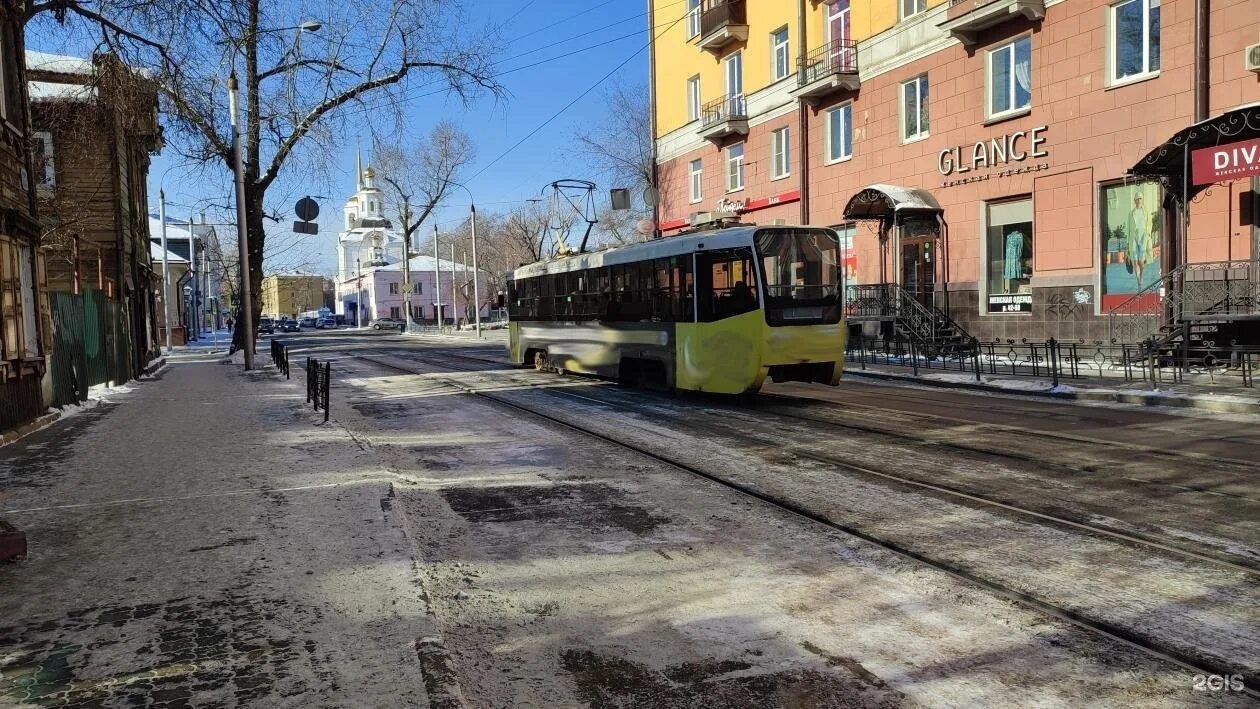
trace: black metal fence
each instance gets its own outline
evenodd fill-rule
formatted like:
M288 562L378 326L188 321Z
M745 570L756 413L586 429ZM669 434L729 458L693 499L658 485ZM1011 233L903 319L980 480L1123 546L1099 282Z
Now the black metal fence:
M1046 378L1056 387L1061 380L1116 379L1128 382L1181 383L1205 377L1214 382L1224 382L1249 388L1254 387L1255 367L1260 361L1260 347L1238 345L1161 348L1153 341L1135 344L1064 342L1052 338L1044 341L1016 340L973 341L972 346L949 354L926 353L914 339L901 336L882 338L855 335L849 342L845 358L862 369L871 366L909 367L917 377L921 370L968 372L978 382L983 375Z
M270 344L271 350L271 356L274 363L278 370L285 374L287 380L290 378L290 365L288 355L288 346L277 340L273 339Z
M329 392L331 369L331 362L326 361L322 364L314 358L308 357L306 364L307 394L307 402L312 403L315 411L323 410L325 423L329 420Z

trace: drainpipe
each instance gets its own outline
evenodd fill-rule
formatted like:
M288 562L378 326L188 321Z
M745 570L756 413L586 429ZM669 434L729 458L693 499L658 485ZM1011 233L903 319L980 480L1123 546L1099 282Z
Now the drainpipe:
M648 88L651 140L650 157L651 163L652 187L656 189L656 196L655 203L651 205L653 214L653 238L661 238L663 234L660 225L660 207L658 153L657 149L658 135L657 111L655 86L656 74L655 42L656 32L654 9L654 0L646 0L648 13L649 37L648 53L649 57L649 77Z
M808 110L806 102L798 99L799 134L800 138L798 153L800 157L800 209L802 225L808 225L810 220L809 180L810 168L810 152ZM808 43L806 0L798 0L799 56L805 56L808 52ZM803 70L798 61L798 72Z
M1194 16L1195 49L1194 64L1194 89L1195 123L1209 119L1210 104L1209 86L1209 62L1208 51L1210 35L1210 0L1196 0Z

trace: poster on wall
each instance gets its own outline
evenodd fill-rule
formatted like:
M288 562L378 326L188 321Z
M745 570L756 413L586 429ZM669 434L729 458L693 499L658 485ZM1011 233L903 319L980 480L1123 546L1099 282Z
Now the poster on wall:
M1157 182L1142 182L1103 186L1102 191L1101 233L1103 262L1101 277L1102 293L1101 304L1104 312L1129 300L1136 294L1160 280L1162 275L1160 220L1160 188ZM1158 309L1161 299L1157 290L1142 297L1137 305L1141 309Z
M841 225L834 227L839 237L842 282L847 294L853 286L858 285L858 261L854 241L856 230L855 225Z

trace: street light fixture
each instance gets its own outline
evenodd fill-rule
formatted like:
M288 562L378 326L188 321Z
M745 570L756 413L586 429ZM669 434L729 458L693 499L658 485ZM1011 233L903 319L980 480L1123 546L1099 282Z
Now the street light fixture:
M480 300L477 249L477 242L476 219L475 199L471 191L467 186L451 180L450 184L461 188L467 193L470 199L469 213L472 248L473 289L472 298L474 308L475 328L476 338L481 339Z

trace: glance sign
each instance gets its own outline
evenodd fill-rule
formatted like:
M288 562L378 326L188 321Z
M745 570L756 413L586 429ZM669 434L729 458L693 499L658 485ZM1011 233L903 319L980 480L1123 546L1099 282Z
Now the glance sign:
M942 176L947 177L1005 166L1003 170L998 171L997 176L1003 176L1043 170L1049 167L1047 163L1028 165L1019 164L1028 160L1048 157L1049 153L1043 146L1046 142L1044 135L1049 126L1043 125L1027 130L1019 130L990 139L978 141L973 145L958 146L941 151L938 156L938 171ZM941 184L944 187L990 179L990 172L947 180Z
M1192 180L1195 185L1203 185L1245 177L1260 175L1260 138L1225 145L1198 149L1191 152Z

